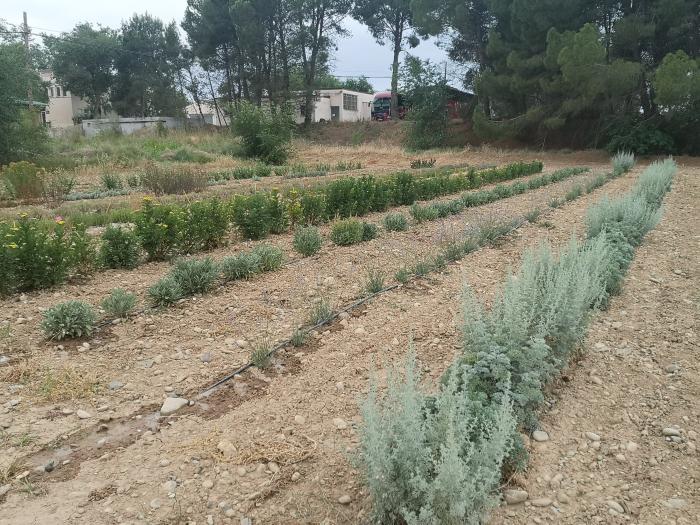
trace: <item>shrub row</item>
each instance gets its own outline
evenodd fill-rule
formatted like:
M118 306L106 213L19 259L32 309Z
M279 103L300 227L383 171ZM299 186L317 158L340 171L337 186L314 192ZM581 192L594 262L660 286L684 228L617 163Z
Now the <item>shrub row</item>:
M557 182L564 180L589 170L589 168L577 167L571 167L558 170L550 174L546 174L532 179L526 182L519 181L509 185L498 185L490 190L483 190L476 192L465 193L459 198L444 202L436 203L423 206L418 204L412 206L410 212L414 220L418 223L433 220L460 213L465 208L483 205L505 198L510 197Z
M670 160L650 166L627 196L612 200L605 199L588 210L586 240L582 243L573 240L557 259L546 245L526 254L518 274L510 277L488 313L468 290L464 302L463 348L461 356L448 368L435 395L421 394L415 360L412 349L403 372L391 371L386 398L379 400L375 383L362 409L361 461L373 503L375 521L383 523L477 523L497 500L492 496L502 478L502 470L523 467L527 459L518 429L533 430L537 425L536 413L543 401L543 388L569 361L585 333L591 310L605 305L610 293L616 291L641 239L659 220L661 200L669 187L677 166Z

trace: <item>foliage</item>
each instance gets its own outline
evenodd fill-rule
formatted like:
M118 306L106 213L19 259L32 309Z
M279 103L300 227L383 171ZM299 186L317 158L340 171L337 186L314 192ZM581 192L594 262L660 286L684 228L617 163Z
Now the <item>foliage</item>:
M177 285L183 296L188 296L205 293L212 289L216 280L219 275L219 266L209 257L201 259L180 259L176 261L174 266L171 271L170 275Z
M307 226L305 227L297 227L294 233L293 246L296 251L304 256L309 256L315 254L320 250L322 243L322 238L318 228L311 226Z
M104 298L101 304L105 312L110 316L116 318L126 318L133 310L137 301L136 295L128 292L121 288L115 288L108 296Z
M251 353L250 358L251 363L261 369L264 369L268 367L270 363L270 354L271 350L269 342L265 340L257 344L256 344Z
M139 243L139 239L135 233L122 227L109 225L106 229L101 238L101 244L99 250L99 258L101 265L107 268L120 269L118 268L132 269L138 266L141 253Z
M227 257L222 260L220 267L223 278L227 281L242 279L247 279L261 271L261 263L259 255L253 252L248 253L241 253L237 255Z
M305 332L297 328L293 333L290 340L291 344L295 347L299 347L303 346L306 340L306 336Z
M96 315L92 306L82 301L70 300L58 304L46 310L43 314L43 319L41 325L43 332L47 339L52 340L62 340L68 338L75 338L88 336L94 331L96 319Z
M25 200L38 199L44 194L44 180L45 170L30 162L24 161L11 163L0 170L0 176L7 192L12 198Z
M179 225L179 235L178 244L180 252L189 254L201 251L210 250L224 245L228 231L230 220L230 213L228 207L217 199L210 199L205 201L196 201L178 210L180 216Z
M233 110L231 124L233 133L241 138L246 156L257 158L264 162L271 164L283 164L288 156L294 121L289 106L272 107L268 109L262 108L247 102L242 102Z
M170 275L162 278L149 288L147 294L151 305L155 307L163 307L170 306L174 304L183 297L183 292L175 279Z
M168 259L177 253L179 234L179 215L174 207L157 203L150 197L144 197L141 210L137 213L135 220L136 227L134 231L139 238L142 246L147 255L149 261Z
M312 326L322 324L328 321L333 317L333 313L332 308L329 302L325 299L321 299L319 302L315 303L310 312L309 321Z
M635 163L635 158L633 153L629 151L619 151L612 157L611 161L614 171L617 172L623 173L627 172L633 168Z
M0 273L0 294L5 295L11 293L45 288L65 282L70 275L85 266L91 256L89 242L83 226L67 227L61 218L48 225L23 214L11 222L0 222Z
M201 171L194 168L182 166L172 167L159 164L153 162L145 163L143 170L140 176L140 184L149 191L157 195L174 194L186 194L195 192L199 192L205 189L207 185L207 175Z
M385 216L383 220L384 228L388 231L406 231L408 228L408 222L405 216L402 213L396 212L394 213L390 213Z
M361 221L354 219L343 219L333 224L330 235L331 240L336 244L343 246L355 244L364 241L364 227Z
M364 287L366 293L370 295L375 294L381 291L384 287L384 273L380 271L375 270L368 271Z
M284 260L283 251L278 247L267 244L260 244L253 249L252 253L259 258L259 268L261 272L273 271L280 268Z

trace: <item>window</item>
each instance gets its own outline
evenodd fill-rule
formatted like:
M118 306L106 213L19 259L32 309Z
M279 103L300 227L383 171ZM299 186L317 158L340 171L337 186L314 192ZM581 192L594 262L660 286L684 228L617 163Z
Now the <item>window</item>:
M357 111L358 107L358 99L357 95L343 94L343 109L351 111Z
M54 97L54 89L53 87L49 87L49 95L50 97Z
M56 86L56 96L59 97L61 96L61 88L58 86Z

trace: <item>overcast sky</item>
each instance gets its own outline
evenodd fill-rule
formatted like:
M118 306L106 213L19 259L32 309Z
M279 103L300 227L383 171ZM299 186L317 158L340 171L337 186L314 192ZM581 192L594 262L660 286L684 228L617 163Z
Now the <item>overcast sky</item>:
M71 30L78 22L97 23L114 28L118 27L121 21L129 17L136 12L141 13L145 11L167 22L174 20L179 23L183 16L187 0L0 0L0 18L10 23L19 24L22 20L22 12L27 10L29 25L36 32L52 33ZM354 20L348 19L345 24L352 36L338 40L337 44L338 50L334 53L333 72L338 75L358 76L363 74L369 77L389 77L392 58L390 47L378 45L365 28ZM440 63L446 60L446 53L431 40L423 42L410 53ZM373 85L378 90L388 88L391 81L387 78L369 78Z

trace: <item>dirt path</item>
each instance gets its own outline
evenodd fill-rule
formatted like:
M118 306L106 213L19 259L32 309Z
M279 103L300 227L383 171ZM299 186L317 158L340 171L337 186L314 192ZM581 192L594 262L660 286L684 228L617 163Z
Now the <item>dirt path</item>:
M542 416L542 427L549 433L550 441L534 444L529 472L516 483L528 492L531 500L544 499L542 508L528 504L504 507L493 515L491 523L581 523L696 524L700 522L700 458L698 454L700 427L700 348L699 342L700 296L698 291L700 283L700 169L681 169L681 173L665 203L665 215L659 226L649 234L636 256L621 295L615 298L607 311L597 316L583 345L583 357L567 375L569 382L556 387L550 399L553 407Z
M355 523L367 516L368 503L356 471L351 466L352 452L357 445L358 397L367 391L369 374L384 359L402 359L411 335L427 373L426 382L436 379L451 361L458 347L459 298L464 277L473 283L478 294L490 295L501 285L506 268L516 264L524 249L547 237L557 244L566 242L575 228L581 231L586 207L603 194L619 194L631 185L635 175L627 175L562 208L547 212L551 228L527 224L499 249L483 249L468 256L446 273L386 295L369 305L360 316L348 319L306 346L282 356L278 370L264 374L258 371L235 382L210 404L215 407L211 413L186 410L176 417L167 418L158 433L143 429L139 441L120 448L103 444L104 454L82 462L67 479L26 487L26 491L47 491L36 498L14 490L7 497L0 523L30 523L38 517L60 524L71 520L89 523L206 521L209 515L215 523L236 521L242 516L252 516L257 523ZM125 386L114 393L95 397L90 408L93 418L103 417L107 426L113 425L109 418L148 407L168 387L181 388L180 382L199 382L213 372L197 359L202 345L209 345L217 368L230 368L239 357L223 352L228 349L214 329L226 306L240 298L224 294L203 299L196 316L157 319L154 329L134 326L95 359L86 359L92 352L67 355L67 359L91 364L94 369L124 366ZM12 426L55 435L76 425L75 415L56 419L47 425L44 414L30 405ZM347 269L337 262L354 254L347 253L327 262L333 279L343 279ZM522 202L508 199L494 209L506 215L521 209ZM260 311L255 326L284 324L284 318L272 319ZM143 370L142 360L153 360L152 369ZM149 395L141 395L145 384Z

